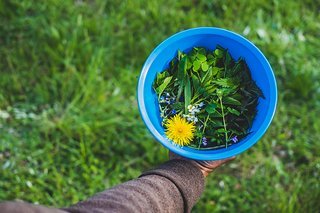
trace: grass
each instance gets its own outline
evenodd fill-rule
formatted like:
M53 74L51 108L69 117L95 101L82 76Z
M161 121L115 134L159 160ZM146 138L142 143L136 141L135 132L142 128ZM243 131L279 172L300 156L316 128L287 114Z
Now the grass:
M233 163L217 170L208 178L205 192L193 211L198 212L315 212L320 209L320 147L318 141L320 137L320 100L319 80L320 76L320 45L319 2L311 0L299 1L236 0L216 1L138 1L45 1L0 1L0 196L0 200L22 199L30 202L62 207L76 202L107 188L136 177L144 170L167 160L167 151L150 136L140 118L136 101L136 90L137 78L144 61L155 46L172 34L184 29L201 26L214 26L226 28L246 36L262 50L272 65L278 82L279 100L276 116L266 135L253 148L239 156Z

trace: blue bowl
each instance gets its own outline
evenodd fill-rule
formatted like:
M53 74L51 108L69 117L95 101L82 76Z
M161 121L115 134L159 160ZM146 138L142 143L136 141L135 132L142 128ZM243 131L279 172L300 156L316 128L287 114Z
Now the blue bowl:
M261 138L268 128L275 113L277 100L277 90L275 77L271 67L264 55L255 45L245 38L237 34L230 31L218 28L208 27L203 27L199 28L195 28L183 31L171 36L154 49L147 59L142 69L138 84L138 104L141 116L145 124L156 140L160 142L165 147L179 155L189 158L199 160L215 160L222 159L237 155L243 152L251 147ZM174 145L166 138L164 130L161 124L157 97L152 87L156 74L168 68L170 62L177 54L178 50L185 52L189 51L194 47L204 47L210 50L214 50L218 44L225 48L227 48L232 57L237 60L240 56L244 58L251 72L252 77L263 92L265 99L260 98L257 108L258 111L250 130L251 134L244 138L239 142L227 148L223 148L214 150L199 150L186 147L181 148Z

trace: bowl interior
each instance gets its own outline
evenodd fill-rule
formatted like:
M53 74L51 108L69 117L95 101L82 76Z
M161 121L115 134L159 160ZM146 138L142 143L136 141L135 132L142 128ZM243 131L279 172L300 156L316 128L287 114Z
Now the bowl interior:
M275 79L271 68L268 62L260 51L250 42L244 38L232 32L216 28L195 28L174 35L163 42L153 51L147 60L142 70L138 86L138 102L141 115L147 127L157 140L172 151L185 157L202 160L210 160L221 159L233 156L244 151L256 143L260 137L264 134L270 123L274 114L277 96ZM177 54L178 50L185 52L189 51L194 47L204 47L210 50L214 50L218 44L225 48L227 48L232 57L236 60L240 57L244 58L251 72L252 77L264 93L265 99L259 98L258 111L252 126L250 130L252 133L238 143L227 148L223 148L215 150L198 150L185 147L180 148L173 145L165 136L164 130L161 124L161 119L159 113L159 109L156 95L152 88L152 85L157 73L162 71L168 68L169 63Z

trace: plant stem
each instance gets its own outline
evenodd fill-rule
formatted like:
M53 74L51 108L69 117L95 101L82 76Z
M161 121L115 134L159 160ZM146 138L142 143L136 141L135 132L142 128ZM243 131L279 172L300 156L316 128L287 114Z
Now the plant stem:
M226 149L228 146L227 142L228 140L227 127L226 126L225 117L224 110L222 102L222 97L219 97L221 109L222 111L222 115L223 121L225 132L225 137Z
M209 114L208 114L206 119L203 125L202 135L203 134L204 134L207 122L209 118ZM200 138L199 145L198 144L198 149L200 149L202 138Z

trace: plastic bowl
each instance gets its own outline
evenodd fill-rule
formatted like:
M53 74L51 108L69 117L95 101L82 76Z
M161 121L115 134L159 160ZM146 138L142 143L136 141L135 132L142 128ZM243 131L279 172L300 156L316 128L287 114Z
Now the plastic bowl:
M277 90L275 77L271 67L264 55L255 45L245 38L233 32L219 28L207 27L195 28L183 31L171 36L154 49L147 59L142 69L138 84L138 104L141 116L145 124L156 140L160 142L165 147L179 155L189 158L199 160L215 160L222 159L237 155L243 152L251 147L261 138L268 128L275 113L277 100ZM163 71L168 67L169 63L177 54L178 50L186 52L190 51L194 47L204 47L210 50L214 50L218 44L225 48L227 48L232 57L236 60L240 57L244 58L251 72L252 77L264 93L265 99L260 98L257 108L258 111L250 130L252 133L237 143L225 148L213 150L199 150L186 147L181 148L174 145L166 138L163 126L162 128L157 98L152 86L157 73Z

